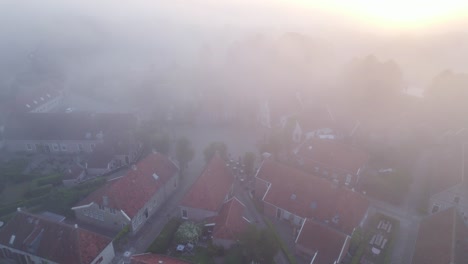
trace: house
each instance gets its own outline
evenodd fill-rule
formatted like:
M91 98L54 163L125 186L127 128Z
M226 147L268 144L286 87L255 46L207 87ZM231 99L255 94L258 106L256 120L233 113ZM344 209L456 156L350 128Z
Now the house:
M231 172L226 165L226 162L217 153L208 163L202 173L184 197L180 205L181 215L183 219L188 219L196 221L201 221L210 217L216 216L224 203L232 197L233 191L233 186L234 178Z
M429 204L428 213L436 213L450 207L455 207L461 214L464 221L468 223L468 191L467 172L465 168L468 161L467 149L464 143L462 146L456 146L455 149L451 148L445 148L441 150L441 156L432 162L431 192L429 199Z
M369 155L364 151L352 145L328 139L310 139L303 144L296 153L299 167L306 171L315 175L324 177L343 185L350 187L355 186L359 181L364 169L365 169L369 160Z
M103 143L97 145L92 153L90 153L86 159L85 166L88 174L100 176L128 165L136 161L140 154L142 149L142 144L133 139L127 138L122 139L105 139Z
M255 197L263 203L265 215L289 222L294 226L301 227L306 219L312 219L317 222L323 224L340 231L348 235L352 234L355 228L364 224L368 214L369 202L359 193L346 188L342 188L336 183L303 172L297 169L276 162L269 158L264 160L255 177Z
M13 217L4 227L0 228L0 262L4 263L38 263L101 264L111 263L115 255L113 246L112 239L90 231L81 228L76 225L74 226L52 220L39 215L35 215L19 210Z
M418 233L414 254L412 260L412 264L426 264L430 263L451 264L456 264L465 263L468 258L468 229L460 214L457 211L455 207L451 207L425 217L420 223Z
M119 230L129 224L133 233L136 233L143 225L157 210L165 202L178 186L178 168L176 164L168 158L159 153L151 153L131 168L125 176L110 181L104 186L92 193L72 209L75 213L76 218L81 221L108 229Z
M63 101L64 95L62 90L46 89L39 89L41 90L31 92L27 94L24 94L17 96L12 110L15 112L28 113L47 113L55 110L60 107Z
M351 238L350 236L327 226L310 219L306 219L303 224L295 241L296 245L296 252L300 255L302 255L308 259L311 259L311 264L339 264L347 253L350 244Z
M5 125L4 136L4 143L7 150L12 151L37 152L61 154L69 153L92 152L97 144L102 143L107 138L113 138L117 135L124 135L131 134L137 126L137 120L135 116L131 114L119 113L20 113L18 114L10 115Z
M144 253L144 254L133 255L131 258L131 264L160 264L158 263L165 264L190 264L190 262L188 262L168 256L157 254L148 253Z
M70 187L76 185L80 183L84 180L86 176L86 172L84 168L83 168L77 164L73 164L72 166L65 171L63 175L62 182L65 186Z
M225 248L229 248L238 241L240 234L246 230L250 222L244 215L245 205L235 197L233 197L226 202L225 202L220 210L218 215L214 219L214 226L212 234L213 243L217 245L223 246ZM207 224L210 225L211 223Z

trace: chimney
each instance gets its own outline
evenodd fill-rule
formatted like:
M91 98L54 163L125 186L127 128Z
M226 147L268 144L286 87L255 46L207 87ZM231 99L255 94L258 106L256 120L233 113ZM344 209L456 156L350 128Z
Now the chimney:
M74 227L76 230L78 228L78 224L75 224Z
M104 206L108 206L108 197L107 196L103 196L103 204Z
M132 170L136 171L137 170L137 166L134 164L131 166Z
M17 211L20 212L21 210L20 206L19 208L18 206Z

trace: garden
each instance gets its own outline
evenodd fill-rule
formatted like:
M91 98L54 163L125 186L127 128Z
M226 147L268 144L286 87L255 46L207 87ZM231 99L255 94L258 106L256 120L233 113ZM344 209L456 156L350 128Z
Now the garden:
M353 255L351 262L353 264L363 263L368 264L377 264L384 263L382 264L390 263L393 247L399 227L399 221L382 214L378 213L371 217L367 225L363 228L356 229L352 236L349 252Z
M19 158L10 160L0 164L0 171L2 171L0 178L0 221L6 222L11 218L18 207L25 207L32 212L36 212L46 210L69 217L73 215L71 208L74 204L105 183L105 179L99 179L87 182L71 188L66 188L62 186L62 174L60 168L61 165L65 166L66 160L45 160L45 166L43 161L37 166L33 167L29 164L33 162L27 158Z

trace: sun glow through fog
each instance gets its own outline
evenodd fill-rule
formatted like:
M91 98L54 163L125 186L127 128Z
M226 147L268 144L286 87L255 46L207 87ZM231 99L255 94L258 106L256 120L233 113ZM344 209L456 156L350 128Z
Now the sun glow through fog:
M468 0L448 0L442 1L438 0L421 1L423 0L316 0L295 0L308 7L321 9L330 12L348 16L368 26L388 28L389 29L414 29L427 27L443 23L452 20L468 18Z

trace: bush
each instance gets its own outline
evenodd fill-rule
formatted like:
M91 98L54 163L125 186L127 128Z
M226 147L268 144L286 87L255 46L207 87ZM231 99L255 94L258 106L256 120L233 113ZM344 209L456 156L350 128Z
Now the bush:
M177 242L178 243L183 243L181 244L190 243L196 244L198 241L199 237L201 234L201 229L199 226L192 222L186 221L180 225L175 234L175 238Z
M181 224L181 220L174 218L172 218L164 227L158 236L152 243L147 250L147 252L149 252L159 254L165 254L167 251L174 237L175 233Z

